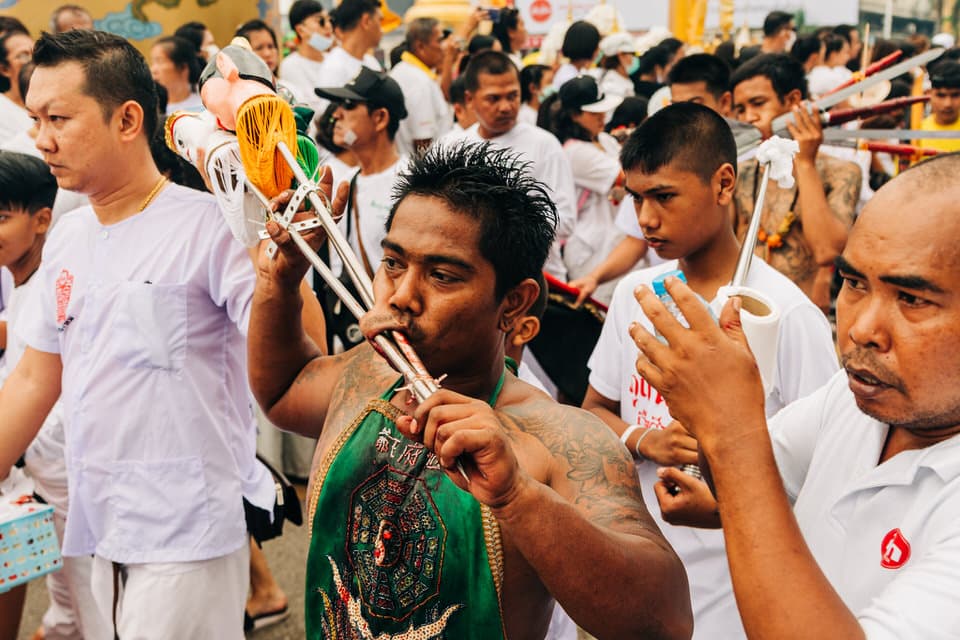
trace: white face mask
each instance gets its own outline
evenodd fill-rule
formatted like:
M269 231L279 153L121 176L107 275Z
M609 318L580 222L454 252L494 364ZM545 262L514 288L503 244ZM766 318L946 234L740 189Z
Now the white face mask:
M313 33L310 37L307 43L310 47L320 52L324 52L331 48L333 41L332 39L319 33Z

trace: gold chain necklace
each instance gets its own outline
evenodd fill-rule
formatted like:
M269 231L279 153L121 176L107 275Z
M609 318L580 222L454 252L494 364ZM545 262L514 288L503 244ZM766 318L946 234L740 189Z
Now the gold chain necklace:
M151 203L155 199L162 187L167 183L167 176L161 176L161 178L146 197L138 209L137 213L143 212Z

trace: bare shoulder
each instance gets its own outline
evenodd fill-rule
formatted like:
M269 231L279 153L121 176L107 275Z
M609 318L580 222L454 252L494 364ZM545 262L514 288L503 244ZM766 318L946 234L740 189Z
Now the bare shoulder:
M364 343L346 352L332 357L314 359L305 368L297 383L314 384L330 384L328 376L318 376L314 379L314 373L327 366L336 366L339 370L330 390L330 403L323 431L325 436L329 436L331 432L339 433L345 426L349 425L370 399L379 396L399 377L369 345Z
M545 483L583 511L593 522L622 531L635 532L639 529L655 529L644 503L632 458L610 429L596 416L579 408L560 404L541 393L531 393L519 401L507 405L501 410L506 424L542 446L541 452L547 459L548 472Z

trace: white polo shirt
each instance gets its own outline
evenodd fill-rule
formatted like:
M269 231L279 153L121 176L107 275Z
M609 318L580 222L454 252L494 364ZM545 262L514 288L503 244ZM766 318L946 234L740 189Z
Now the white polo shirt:
M243 246L234 240L212 196L169 184L143 212L113 225L101 226L91 206L66 214L45 246L43 259L21 328L24 341L38 351L60 354L63 366L61 399L65 417L70 502L63 552L70 556L94 554L116 562L135 563L197 561L226 555L248 543L241 496L263 506L271 487L263 482L263 470L255 465L255 426L248 399L245 338L254 284L253 266Z
M572 233L577 221L573 174L568 161L558 140L552 134L529 124L519 122L509 131L488 141L495 147L511 149L518 153L524 161L530 162L532 175L549 188L557 209L558 219L556 238L544 266L544 271L566 282L567 274L561 253L561 246ZM455 143L460 140L487 141L479 135L479 123L475 123L458 136L452 134L444 137L443 144Z
M863 414L857 407L845 373L841 370L822 389L784 409L769 423L775 456L803 536L822 571L861 625L869 640L947 640L960 634L960 606L956 605L960 586L960 437L953 437L928 448L902 452L878 465L889 427Z
M789 403L818 389L838 368L830 327L826 319L795 284L763 261L752 262L746 284L771 298L781 311L775 383L766 400L766 415L772 415ZM627 332L631 322L637 322L652 332L652 327L632 293L641 283L649 286L657 275L677 268L677 260L628 274L617 285L598 343L588 363L590 385L603 396L620 404L620 417L627 423L662 429L672 422L665 400L637 372L635 365L639 350ZM688 575L695 623L694 637L702 640L718 638L743 638L744 633L733 595L725 553L722 531L670 525L663 520L653 486L658 481L655 462L638 462L637 467L645 501L652 516L683 562Z
M281 83L291 89L293 94L312 108L316 109L318 114L325 106L326 101L316 95L314 89L321 85L322 77L323 61L314 61L302 55L297 51L293 51L281 61L278 71L278 75Z
M395 140L399 153L412 157L417 151L413 144L415 140L436 140L449 131L453 123L453 112L443 95L441 88L435 77L415 64L403 59L391 69L390 75L401 87L408 116L400 121Z

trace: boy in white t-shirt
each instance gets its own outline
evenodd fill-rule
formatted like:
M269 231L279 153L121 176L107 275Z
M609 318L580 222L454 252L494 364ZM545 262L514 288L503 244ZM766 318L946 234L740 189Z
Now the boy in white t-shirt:
M736 182L736 146L728 125L717 113L701 105L681 102L664 109L645 121L626 142L620 159L626 173L626 187L634 198L638 222L648 243L666 263L627 275L616 289L599 342L588 364L591 370L590 383L583 406L605 421L635 456L646 502L664 533L684 562L689 578L697 638L735 638L744 636L732 592L721 533L669 525L660 518L653 485L659 483L658 467L698 463L697 441L673 418L657 390L637 374L635 365L639 352L627 332L632 323L651 326L632 294L639 285L649 285L658 274L681 268L693 290L705 300L713 300L721 286L728 284L735 268L740 248L730 224L729 210ZM776 372L765 404L768 415L820 387L838 367L827 320L793 283L760 260L754 261L745 285L764 293L781 311ZM686 491L710 494L705 482L689 482L684 485Z

